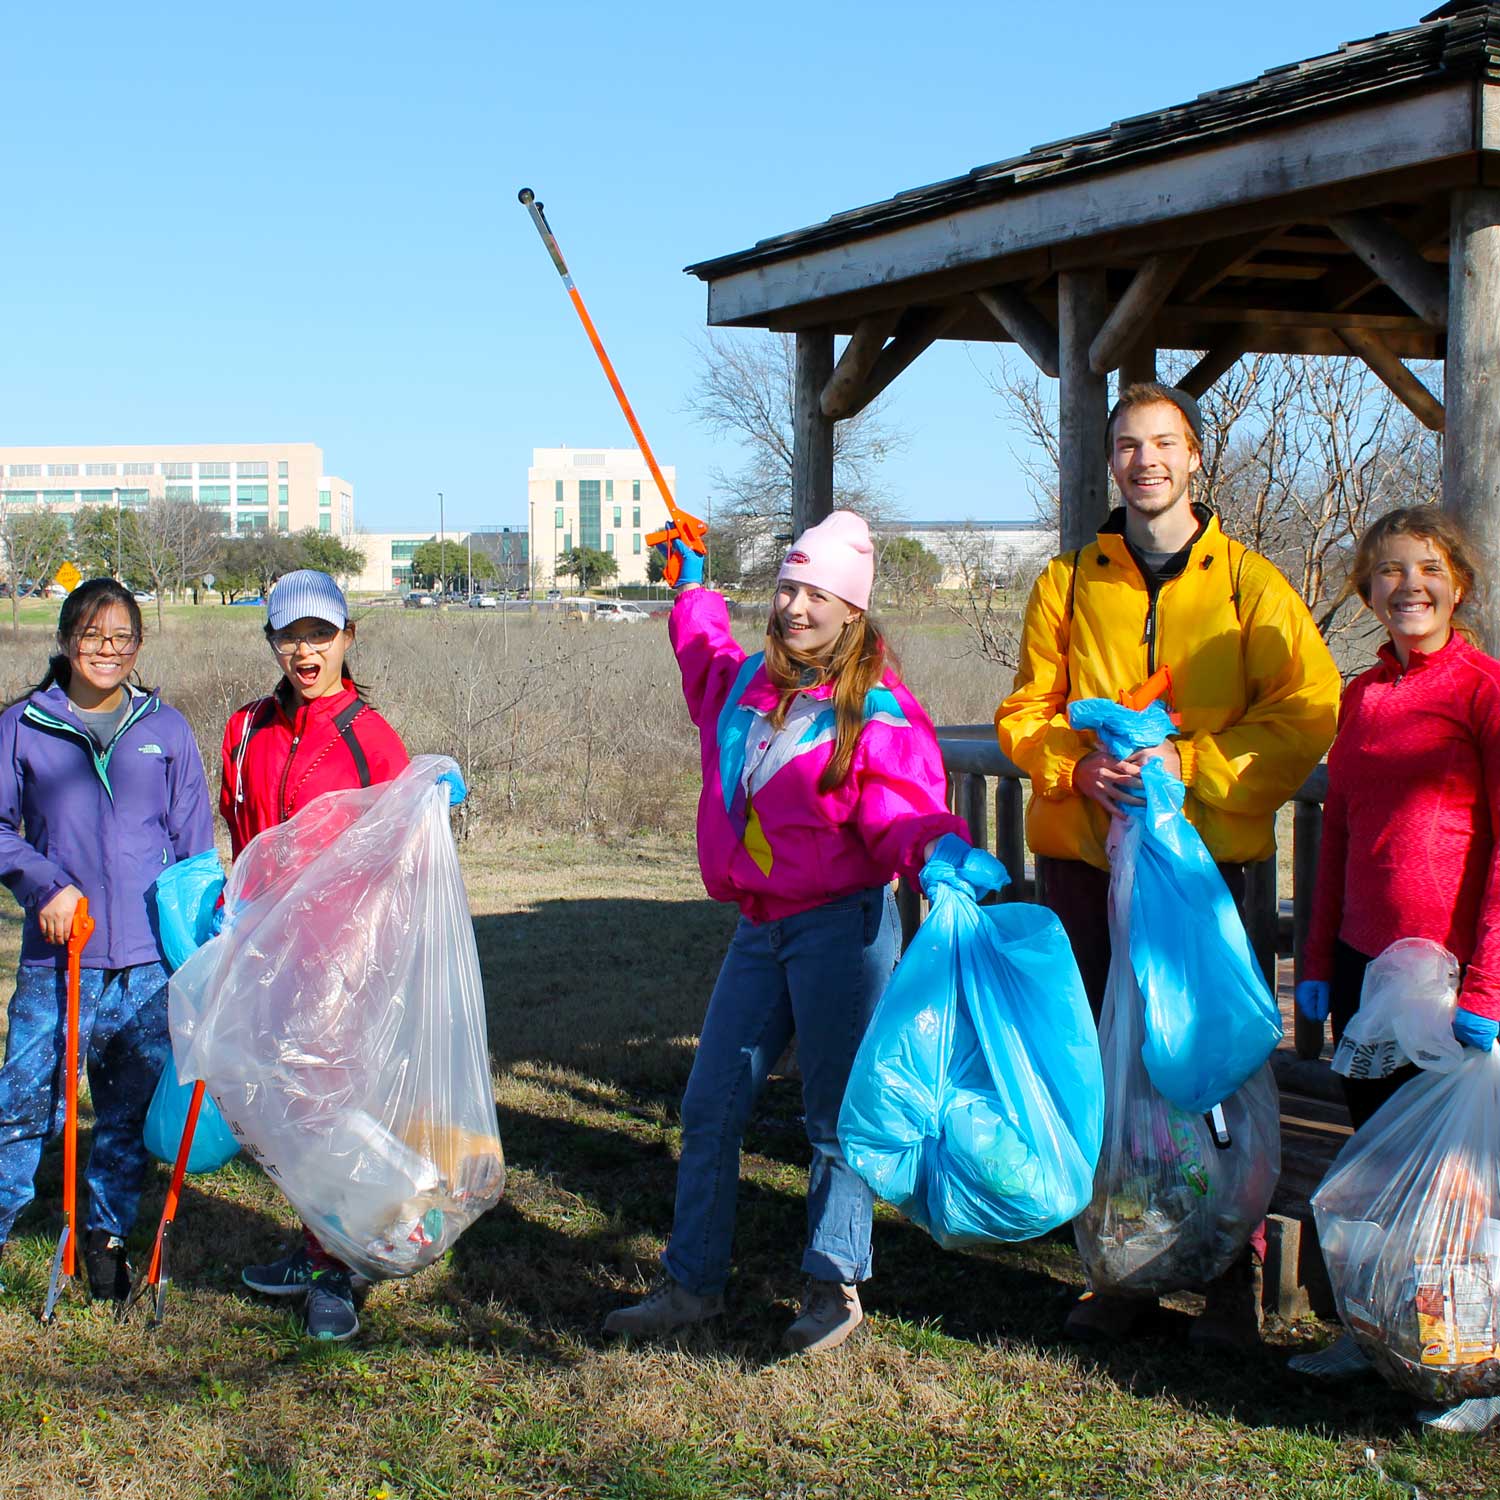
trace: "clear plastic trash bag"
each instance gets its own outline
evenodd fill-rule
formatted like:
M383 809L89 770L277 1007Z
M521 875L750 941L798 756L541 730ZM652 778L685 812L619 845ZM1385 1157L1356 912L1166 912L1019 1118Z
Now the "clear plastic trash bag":
M847 1162L872 1190L947 1246L1033 1238L1072 1218L1089 1197L1102 1132L1103 1084L1095 1029L1071 948L1057 918L1043 907L1018 903L981 907L949 863L933 858L922 873L932 908L905 953L872 1018L853 1065L840 1116L839 1137Z
M1438 1026L1450 1028L1458 987L1458 965L1445 950L1437 950L1448 963L1419 957L1404 940L1381 953L1366 972L1389 984L1415 974L1407 999L1415 1022L1407 1034L1422 1072L1399 1089L1344 1147L1312 1200L1319 1239L1340 1318L1386 1380L1424 1401L1440 1405L1500 1394L1500 1048L1428 1048ZM1368 976L1361 1011L1373 996Z
M1127 947L1132 890L1117 867L1110 885L1110 924L1113 952L1099 1029L1106 1102L1103 1144L1090 1202L1075 1223L1075 1238L1092 1290L1151 1297L1208 1283L1231 1267L1263 1219L1279 1176L1281 1143L1278 1089L1268 1063L1209 1114L1175 1105L1157 1089L1143 1059L1145 1005Z
M1461 973L1456 958L1443 945L1424 939L1398 939L1367 965L1363 980L1360 1005L1341 1035L1331 1065L1333 1071L1354 1079L1380 1079L1410 1064L1445 1070L1457 1064L1464 1050L1451 1029Z
M1123 882L1134 890L1127 948L1145 1004L1143 1059L1150 1078L1162 1095L1187 1113L1202 1113L1232 1095L1265 1064L1283 1034L1279 1009L1254 956L1234 901L1203 840L1183 814L1185 787L1154 758L1143 765L1141 779L1147 804L1111 830L1112 885ZM1175 728L1160 702L1141 712L1099 698L1071 703L1068 717L1075 728L1092 730L1106 750L1120 758L1162 742Z
M448 818L448 790L436 777L455 765L448 757L422 756L389 784L320 795L289 821L257 835L245 848L228 877L224 931L189 959L171 980L169 1014L179 1079L204 1079L230 1128L278 1185L330 1253L372 1279L410 1274L437 1258L502 1195L504 1167L488 1059L484 1002L471 918Z
M218 931L217 907L225 882L217 854L210 850L168 867L151 887L151 910L168 969L176 970ZM147 1111L142 1135L147 1149L160 1160L175 1164L193 1091L193 1082L179 1082L171 1059L164 1068ZM212 1098L204 1094L185 1170L194 1174L216 1171L239 1153L239 1142L225 1124Z

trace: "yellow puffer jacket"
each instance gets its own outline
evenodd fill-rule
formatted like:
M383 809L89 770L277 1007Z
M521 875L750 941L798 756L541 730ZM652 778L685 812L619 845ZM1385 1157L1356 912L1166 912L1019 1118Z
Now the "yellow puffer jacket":
M1341 684L1338 672L1305 604L1271 562L1225 537L1217 518L1208 514L1182 574L1161 584L1153 612L1146 582L1126 545L1119 510L1093 544L1053 559L1036 582L1026 610L1019 668L1012 691L996 713L1000 746L1032 779L1026 829L1031 850L1041 855L1080 860L1106 870L1107 812L1073 788L1073 766L1096 747L1092 737L1068 727L1066 704L1098 696L1116 701L1164 665L1171 670L1188 817L1218 862L1258 861L1274 853L1274 815L1316 765L1334 738Z

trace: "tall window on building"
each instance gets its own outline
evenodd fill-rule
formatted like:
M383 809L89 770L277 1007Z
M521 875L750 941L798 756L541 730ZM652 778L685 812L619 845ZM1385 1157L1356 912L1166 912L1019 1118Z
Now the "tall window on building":
M639 503L641 496L641 483L638 479L632 481L632 499L634 503Z
M257 485L249 484L238 484L236 495L237 503L242 506L262 507L268 505L268 486L264 484Z
M634 505L632 512L632 525L635 530L639 531L641 527L641 509L639 505Z
M289 488L288 484L278 484L278 504L282 507L287 507L289 503L289 498L288 494Z
M609 555L613 555L615 551L615 538L613 532L605 536L604 540L605 546L605 550Z
M555 483L555 500L560 506L564 501L564 481L558 479Z
M318 530L321 532L331 532L332 528L332 521L331 512L319 514Z
M200 504L227 507L230 502L230 487L227 483L222 485L200 485L198 496Z
M331 492L327 490L318 490L318 502L320 508L331 508Z
M282 460L277 463L278 478L284 479L288 477L288 461Z
M284 533L290 531L290 514L288 509L279 509L277 527L279 531Z
M613 524L616 529L621 528L622 522L622 508L616 505L613 509Z
M193 501L194 497L193 487L189 485L169 484L165 486L165 498L169 501Z
M564 533L564 545L562 551L569 552L573 550L573 533L570 531Z
M578 484L579 496L579 524L580 546L597 551L601 549L601 482L597 480L579 480Z
M642 552L642 536L637 532L633 537L633 545L632 550L634 555L640 555Z
M607 503L612 503L614 498L614 484L612 479L605 480L605 499Z

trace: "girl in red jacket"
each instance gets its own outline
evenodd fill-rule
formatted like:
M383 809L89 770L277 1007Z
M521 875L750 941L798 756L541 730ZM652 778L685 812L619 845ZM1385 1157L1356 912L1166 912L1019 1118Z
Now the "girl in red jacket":
M1330 1018L1336 1043L1359 1006L1365 969L1392 941L1413 937L1441 943L1465 966L1453 1033L1466 1046L1489 1048L1500 1030L1500 663L1473 646L1457 613L1475 589L1476 567L1471 547L1456 520L1433 505L1391 511L1371 526L1358 544L1349 584L1389 633L1376 665L1350 683L1343 696L1338 734L1329 756L1329 783L1310 935L1296 1005L1311 1020ZM1341 1080L1356 1130L1418 1069L1408 1065L1384 1077ZM1329 1349L1292 1361L1298 1372L1334 1378L1364 1368L1363 1355L1347 1336Z
M363 787L391 780L408 764L408 755L397 733L362 697L345 663L356 636L343 593L328 575L311 569L284 574L271 591L265 635L283 676L272 693L239 709L230 719L223 740L220 810L228 825L234 858L257 833L285 821L321 793ZM310 1337L343 1342L359 1330L349 1269L327 1254L305 1227L303 1245L278 1261L244 1268L242 1278L249 1287L268 1296L306 1296L306 1323ZM461 784L450 785L451 801L462 801Z

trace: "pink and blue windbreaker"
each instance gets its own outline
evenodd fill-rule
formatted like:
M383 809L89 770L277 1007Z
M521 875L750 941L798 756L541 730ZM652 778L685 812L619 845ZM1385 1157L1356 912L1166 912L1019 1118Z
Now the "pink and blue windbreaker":
M762 654L748 655L731 634L723 596L704 588L679 594L670 619L670 638L677 655L689 714L700 731L703 780L696 825L700 867L709 896L734 903L754 923L777 920L920 871L927 843L951 831L968 840L966 823L945 809L945 774L931 722L911 694L891 675L868 694L862 731L846 781L830 794L819 790L818 780L835 751L836 727L833 705L811 716L799 736L778 753L780 762L752 795L747 794L749 734L776 705L779 695L766 675ZM810 689L810 699L831 700L832 688Z

